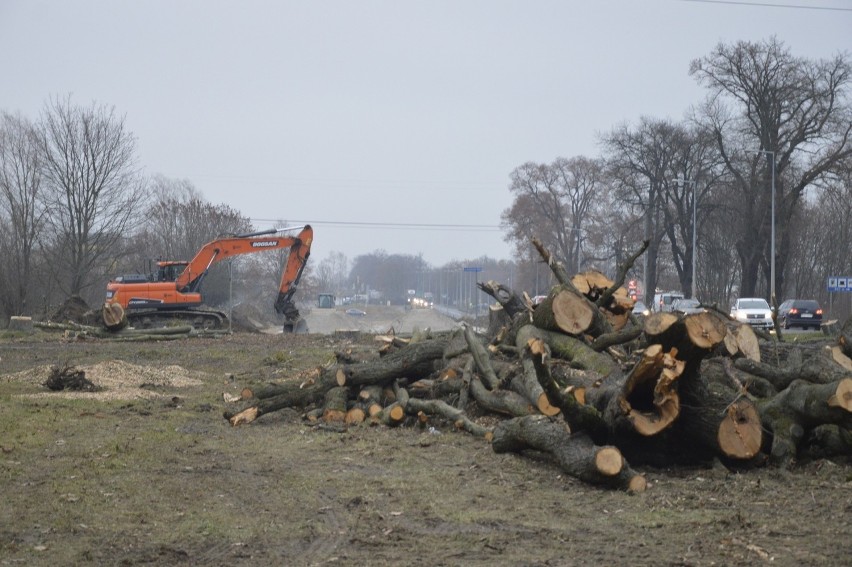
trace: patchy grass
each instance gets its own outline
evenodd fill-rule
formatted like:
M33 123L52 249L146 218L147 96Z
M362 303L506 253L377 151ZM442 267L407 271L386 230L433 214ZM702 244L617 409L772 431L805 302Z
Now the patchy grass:
M261 564L320 565L426 564L431 565L711 564L842 565L849 559L846 519L852 490L849 467L822 461L791 472L765 470L733 475L724 470L646 470L651 489L637 496L594 488L569 478L541 456L496 455L485 442L434 421L438 436L412 425L394 429L364 426L338 431L308 426L294 410L277 411L248 426L233 429L224 419L223 391L238 392L247 382L292 379L302 371L327 363L342 340L321 336L237 336L149 343L63 343L54 337L1 343L0 408L0 488L4 504L0 511L0 564L217 565ZM20 395L44 392L36 381L19 382L8 377L13 373L62 360L86 365L114 359L162 369L175 365L206 373L195 386L159 385L148 399L69 399L63 392L36 399ZM286 358L281 367L267 365L266 359Z

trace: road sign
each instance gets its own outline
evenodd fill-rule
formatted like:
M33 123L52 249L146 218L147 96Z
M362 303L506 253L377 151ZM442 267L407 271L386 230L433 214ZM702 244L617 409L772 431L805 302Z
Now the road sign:
M828 278L827 289L830 292L852 292L852 276L832 276Z
M465 272L479 272L483 271L483 267L464 267L463 270Z

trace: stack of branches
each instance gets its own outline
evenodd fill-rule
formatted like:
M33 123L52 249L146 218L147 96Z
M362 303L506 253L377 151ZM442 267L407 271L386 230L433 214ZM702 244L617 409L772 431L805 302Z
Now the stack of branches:
M665 466L720 461L729 466L749 467L767 464L791 466L802 453L823 456L852 453L852 319L847 322L836 344L806 349L761 342L752 329L712 310L694 314L656 313L641 321L632 314L633 302L623 288L625 275L646 244L621 267L614 281L595 271L569 276L538 242L534 242L559 282L538 306L496 281L478 285L496 300L487 331L478 335L471 327L410 341L397 337L383 337L384 346L373 357L338 352L335 362L312 372L306 379L242 391L243 410L224 414L232 425L248 424L264 414L289 407L304 409L308 421L343 426L364 423L387 425L446 423L488 441L496 452L545 452L568 474L594 484L632 491L644 491L647 482L632 466Z

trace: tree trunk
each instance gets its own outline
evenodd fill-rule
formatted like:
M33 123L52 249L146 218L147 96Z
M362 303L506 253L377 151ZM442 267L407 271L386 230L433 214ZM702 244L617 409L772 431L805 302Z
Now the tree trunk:
M764 426L773 434L771 452L771 458L779 464L788 465L795 460L799 446L807 430L825 424L834 424L847 425L852 423L852 378L846 378L837 382L825 384L814 384L799 380L794 381L783 391L771 399L757 402Z
M637 492L643 492L647 485L645 478L632 470L616 447L608 446L601 447L595 446L589 437L583 434L572 435L565 424L556 422L544 416L530 416L503 421L495 428L492 446L496 453L518 452L528 449L542 451L552 455L559 467L568 474L586 482Z

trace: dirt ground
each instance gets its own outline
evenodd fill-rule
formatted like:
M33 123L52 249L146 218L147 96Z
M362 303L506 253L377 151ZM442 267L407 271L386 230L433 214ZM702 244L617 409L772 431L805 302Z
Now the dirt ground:
M824 460L801 464L791 471L768 469L734 472L720 466L702 469L643 469L651 488L638 495L596 488L567 477L542 455L498 455L483 441L434 421L433 428L363 426L341 429L309 425L296 410L282 410L235 429L222 416L242 406L224 400L244 387L274 381L299 380L300 373L332 360L334 350L352 344L376 345L370 332L319 333L315 320L309 335L247 334L157 342L78 341L47 333L4 335L0 340L0 565L591 565L849 565L852 551L852 465ZM103 389L93 393L50 392L42 385L51 364L85 368L87 377ZM435 314L399 315L398 329L423 325ZM359 318L357 325L385 325L392 313ZM330 332L350 316L325 314Z

